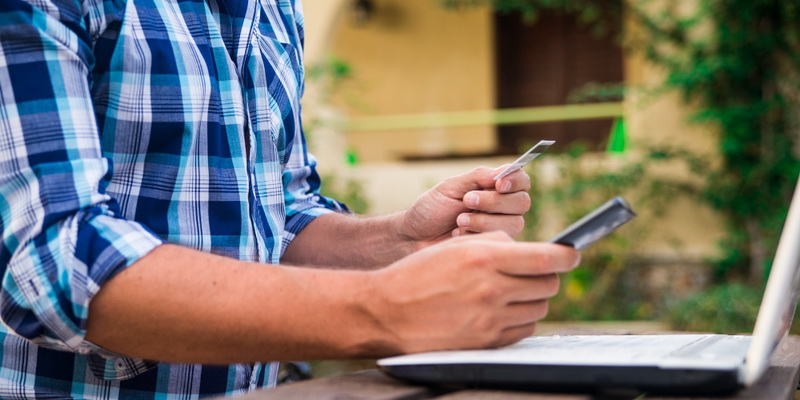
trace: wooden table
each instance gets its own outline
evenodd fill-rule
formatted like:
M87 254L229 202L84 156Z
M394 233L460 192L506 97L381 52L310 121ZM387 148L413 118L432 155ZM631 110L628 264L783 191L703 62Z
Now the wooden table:
M638 399L657 400L661 399L680 400L686 397L663 397L641 396L637 394L612 396L608 395L542 393L471 389L452 391L438 391L422 386L411 385L388 377L375 370L370 370L353 373L293 383L255 392L238 398L244 400L297 400L302 399L325 400L409 400L426 399L449 400L500 400L609 400ZM770 367L760 381L752 387L742 390L727 397L714 397L709 399L720 400L728 399L773 400L795 399L800 377L800 337L788 337L773 356Z

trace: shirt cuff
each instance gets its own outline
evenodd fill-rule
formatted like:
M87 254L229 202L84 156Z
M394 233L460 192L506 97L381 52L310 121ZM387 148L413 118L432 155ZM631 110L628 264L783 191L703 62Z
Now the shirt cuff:
M284 254L286 249L299 232L307 226L312 221L319 216L332 213L345 213L350 214L351 212L344 204L324 196L316 195L309 200L299 204L295 203L288 211L284 227L284 231L281 249L281 256Z
M16 254L11 260L2 283L2 320L9 329L18 335L42 346L86 354L96 352L97 347L85 341L89 304L104 283L163 243L161 239L138 223L114 217L101 207L97 206L87 210L82 210L45 229Z

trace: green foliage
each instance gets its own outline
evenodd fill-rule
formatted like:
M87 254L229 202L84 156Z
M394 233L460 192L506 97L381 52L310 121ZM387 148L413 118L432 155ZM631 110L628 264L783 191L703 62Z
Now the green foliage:
M325 175L322 179L323 184L320 190L320 194L327 197L335 199L345 204L353 213L362 215L368 213L369 209L369 202L364 195L363 183L357 180L349 178L341 179L334 175Z
M320 92L320 102L329 103L333 95L339 90L341 85L353 76L353 70L350 64L338 57L331 55L319 64L311 66L307 69L306 78L318 85ZM357 214L366 214L369 209L369 202L364 196L363 184L356 179L328 174L322 177L321 195L335 199L344 203L353 212ZM314 139L314 131L329 122L316 115L306 120L305 133L310 144ZM342 156L350 166L357 164L356 156L349 148Z
M558 320L609 320L646 319L658 317L659 307L645 292L646 288L637 281L637 269L642 263L635 258L635 244L645 239L670 205L680 198L696 198L702 189L697 185L671 175L661 176L657 171L667 168L671 169L702 170L707 167L706 161L683 150L662 148L649 150L641 159L623 157L608 159L587 154L585 146L576 145L563 154L547 156L558 158L559 175L553 180L558 183L546 186L534 180L533 211L526 217L528 229L520 235L520 240L547 240L536 227L548 216L563 214L566 220L558 223L565 227L609 199L619 195L629 201L637 212L637 218L611 235L583 251L581 266L562 277L562 294L551 300L549 319Z
M738 334L752 332L764 288L758 289L742 284L730 284L713 287L704 292L698 293L673 305L665 319L670 329L684 331Z
M326 59L318 64L308 66L306 69L305 77L308 82L313 84L318 88L319 94L318 102L322 104L329 104L334 96L341 88L344 83L351 79L354 73L351 65L344 60L334 55L329 55ZM308 140L311 142L314 130L328 122L316 115L312 115L311 118L306 118L304 123L305 133Z
M334 55L329 55L324 62L319 64L310 66L306 72L306 78L310 80L319 81L325 81L327 94L336 91L341 83L347 79L352 77L353 73L353 69L351 65L344 60Z
M500 13L509 13L516 12L520 13L524 21L531 24L536 22L542 12L553 11L567 13L576 15L578 22L592 27L593 32L600 35L612 32L619 32L622 19L622 0L617 0L439 0L444 7L457 9L480 6L490 6Z
M719 276L723 277L749 270L751 280L757 283L770 267L770 249L774 250L800 166L796 152L798 123L797 116L800 97L800 3L787 0L698 0L696 9L687 11L678 1L636 2L632 14L643 28L643 33L630 39L630 44L668 72L664 85L679 90L698 110L694 120L717 126L722 134L718 149L724 160L719 168L708 172L704 200L727 216L729 235L721 245L726 254L718 263ZM662 13L651 12L655 5L660 5Z

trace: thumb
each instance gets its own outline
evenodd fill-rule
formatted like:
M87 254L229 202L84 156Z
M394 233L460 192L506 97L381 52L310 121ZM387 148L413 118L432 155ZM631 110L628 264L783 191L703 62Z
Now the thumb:
M458 236L450 240L450 242L455 243L459 242L481 240L481 241L502 242L514 242L515 240L507 233L503 231L499 231L484 232L475 234Z
M478 190L494 189L495 185L493 178L495 169L487 167L477 167L471 171L452 177L446 179L440 183L439 190L446 194L449 198L460 199L467 193L471 191Z

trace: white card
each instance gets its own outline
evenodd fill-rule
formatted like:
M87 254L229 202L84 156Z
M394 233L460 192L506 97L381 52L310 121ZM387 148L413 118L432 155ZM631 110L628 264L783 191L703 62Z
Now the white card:
M495 181L512 173L522 168L531 161L537 157L555 142L551 140L541 140L501 172L493 178Z

